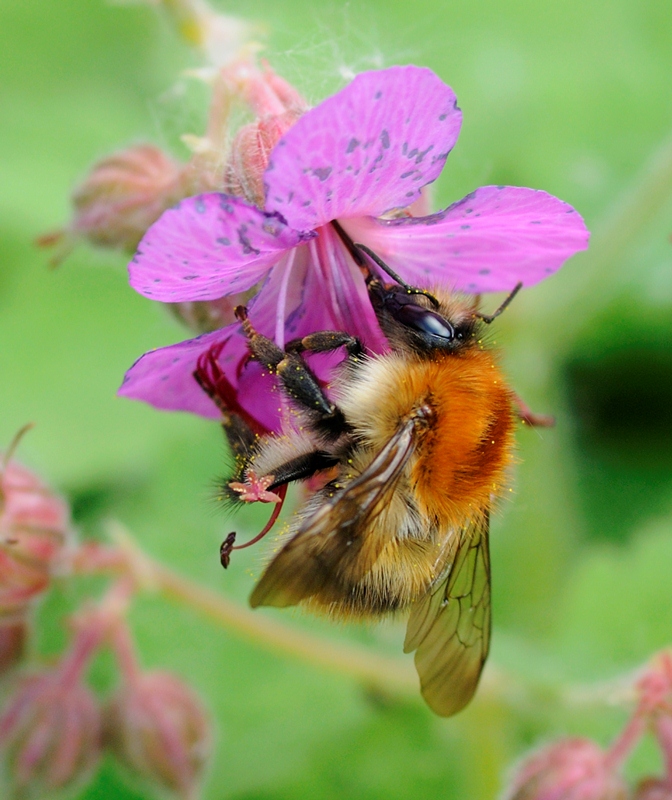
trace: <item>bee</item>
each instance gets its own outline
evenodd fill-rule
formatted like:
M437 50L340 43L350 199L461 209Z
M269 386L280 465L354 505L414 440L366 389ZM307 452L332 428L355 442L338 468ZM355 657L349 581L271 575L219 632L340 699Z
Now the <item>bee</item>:
M301 606L342 619L374 619L401 612L409 613L403 652L414 652L423 698L434 712L447 717L461 710L472 698L488 653L491 633L491 588L488 538L491 504L504 492L513 455L518 400L503 378L494 351L483 342L483 326L492 322L514 298L520 283L492 315L481 314L476 305L441 288L426 290L407 285L369 247L354 243L339 231L364 274L372 307L390 348L384 355L368 355L358 339L343 331L320 331L290 342L282 349L254 329L243 306L236 309L254 359L275 375L294 412L294 423L280 434L255 435L252 422L240 408L221 402L225 428L237 461L236 474L223 485L223 493L238 500L281 501L290 482L320 479L321 485L294 514L280 545L251 593L250 606ZM327 395L303 355L337 351L345 351ZM194 376L214 398L212 376L201 362ZM232 532L221 546L222 565L229 563L236 537ZM268 525L254 541L271 529L280 507L279 501ZM373 273L377 266L392 283ZM528 423L538 421L524 408Z

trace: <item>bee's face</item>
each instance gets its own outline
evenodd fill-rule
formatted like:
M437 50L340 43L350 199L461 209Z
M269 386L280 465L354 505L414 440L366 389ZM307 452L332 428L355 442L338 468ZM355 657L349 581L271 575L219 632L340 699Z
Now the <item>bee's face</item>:
M411 350L420 354L425 354L437 351L456 351L473 341L478 321L471 308L452 298L441 300L428 293L410 292L405 287L397 285L385 285L377 280L371 280L368 285L369 295L381 328L396 350Z

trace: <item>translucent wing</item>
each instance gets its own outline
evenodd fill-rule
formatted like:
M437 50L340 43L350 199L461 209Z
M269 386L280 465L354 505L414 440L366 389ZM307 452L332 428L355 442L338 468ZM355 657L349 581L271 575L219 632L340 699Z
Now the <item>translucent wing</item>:
M319 592L333 594L333 600L339 600L338 593L345 591L344 586L353 584L371 568L387 539L382 536L364 535L372 520L385 508L403 470L414 450L416 435L416 418L408 419L396 432L364 471L341 491L322 501L317 510L304 521L298 531L271 562L251 595L250 602L251 606L269 605L281 607L293 605Z
M491 610L490 565L488 540L489 518L487 514L481 521L461 531L456 546L445 553L444 558L448 563L442 573L423 596L412 608L407 628L404 652L416 650L415 663L420 679L423 697L435 713L444 716L453 715L466 706L475 692L489 648L491 624Z

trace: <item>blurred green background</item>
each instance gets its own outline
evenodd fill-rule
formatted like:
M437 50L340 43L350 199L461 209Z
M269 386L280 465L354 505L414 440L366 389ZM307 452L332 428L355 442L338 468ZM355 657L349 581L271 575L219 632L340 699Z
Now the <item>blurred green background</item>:
M636 667L672 639L672 199L672 29L666 0L601 0L455 2L380 0L356 3L252 0L217 7L262 22L270 31L266 56L314 102L340 87L349 71L411 62L429 66L454 87L465 116L461 137L436 188L436 205L444 206L481 184L508 183L544 189L575 205L594 233L592 249L515 303L497 326L513 386L538 411L557 415L555 430L521 430L514 498L499 509L492 533L495 633L483 691L467 710L451 721L434 718L417 697L372 689L250 643L154 596L140 599L131 616L145 666L171 668L199 688L217 723L217 745L203 797L253 800L432 797L489 800L501 790L507 766L533 744L566 733L590 734L606 745L627 715L596 692L579 701L566 687L609 681ZM179 74L197 59L150 7L86 0L2 0L0 15L0 444L30 419L38 424L21 445L20 457L71 498L81 536L103 536L103 521L112 515L130 528L146 550L194 579L244 603L261 562L259 550L240 553L226 575L218 564L218 545L231 524L211 501L213 479L223 471L224 446L216 423L160 412L114 395L125 370L142 352L189 336L166 313L128 288L124 256L78 248L56 272L47 268L48 255L34 248L35 237L69 220L68 194L93 161L124 145L151 140L184 157L179 134L201 131L206 95ZM338 642L351 641L401 661L402 626L337 627L295 613L258 612ZM65 640L59 617L79 599L83 588L67 583L52 594L41 611L39 652L56 652ZM77 796L90 800L135 800L153 796L106 761L95 780ZM636 755L633 771L658 767L653 747ZM104 690L112 676L104 657L94 667L93 680ZM238 526L256 525L252 510L237 518Z

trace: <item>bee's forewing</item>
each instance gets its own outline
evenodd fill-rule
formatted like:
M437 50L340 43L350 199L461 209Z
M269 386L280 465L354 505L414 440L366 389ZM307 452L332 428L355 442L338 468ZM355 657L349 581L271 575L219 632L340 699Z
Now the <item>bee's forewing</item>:
M490 561L488 539L489 519L486 514L478 525L473 525L461 532L456 550L441 575L422 598L417 601L411 610L404 647L405 652L416 650L415 663L420 678L423 697L435 713L446 717L458 712L470 701L476 689L489 648L491 617Z
M370 569L387 540L381 536L365 535L372 519L385 508L401 474L414 450L416 425L410 418L395 433L362 473L330 498L325 498L315 512L306 518L297 532L271 562L249 598L251 606L269 605L283 607L293 605L319 592L330 590L336 593L342 577L347 576L349 583L358 580Z

